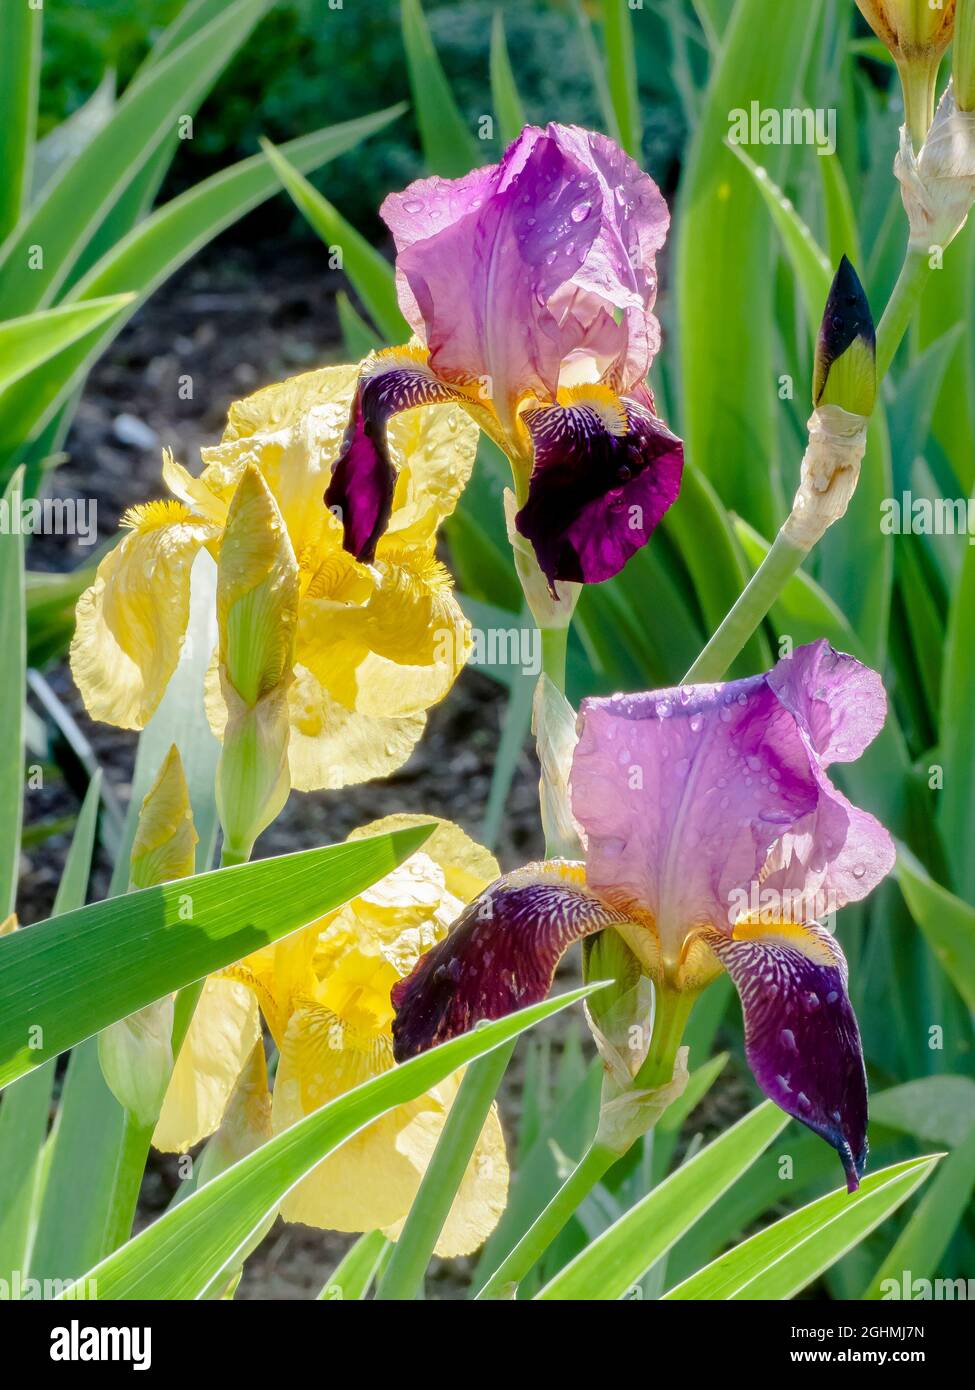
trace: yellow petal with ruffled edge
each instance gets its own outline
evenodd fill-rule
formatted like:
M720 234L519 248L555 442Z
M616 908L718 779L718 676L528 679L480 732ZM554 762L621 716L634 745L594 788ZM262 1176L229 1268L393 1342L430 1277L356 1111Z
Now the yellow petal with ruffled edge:
M458 1085L454 1077L435 1093L395 1109L376 1121L316 1166L282 1202L281 1213L286 1220L328 1229L355 1232L380 1228L396 1236L412 1204ZM272 1126L276 1134L320 1106L386 1070L392 1063L389 1041L352 1033L329 1008L318 1006L300 1010L292 1018L279 1063L272 1102ZM489 1236L504 1207L508 1173L503 1141L496 1115L490 1115L437 1247L437 1254L449 1255L473 1252Z
M338 613L333 598L306 596L299 615L297 658L345 708L378 717L418 715L446 696L471 652L470 627L453 593L449 574L436 560L429 558L408 564L382 563L374 591L363 605L347 605Z
M433 815L400 813L378 819L354 830L346 837L350 841L403 829L432 824L436 827L424 843L422 853L442 869L448 891L466 903L502 874L500 865L492 853L469 836L455 823Z
M448 404L414 409L397 414L388 422L387 435L391 461L398 471L389 526L377 545L377 559L381 560L392 546L432 549L438 527L454 510L471 474L477 450L479 431L475 423L459 404Z
M496 1106L492 1106L435 1248L436 1255L448 1258L471 1254L480 1248L494 1230L505 1208L510 1175L503 1134ZM451 1077L430 1093L428 1100L435 1102L435 1108L423 1110L398 1136L398 1145L422 1174L429 1164L459 1087L459 1073ZM397 1240L406 1218L382 1229L387 1238Z
M238 1079L260 1035L257 1000L251 990L234 980L211 976L206 982L178 1058L153 1137L155 1148L169 1152L184 1152L217 1129Z
M122 520L128 531L98 566L95 580L78 601L70 659L73 677L91 717L125 728L142 729L156 709L178 662L189 615L190 573L199 549L218 534L211 524L193 516L178 502L155 502L131 509Z

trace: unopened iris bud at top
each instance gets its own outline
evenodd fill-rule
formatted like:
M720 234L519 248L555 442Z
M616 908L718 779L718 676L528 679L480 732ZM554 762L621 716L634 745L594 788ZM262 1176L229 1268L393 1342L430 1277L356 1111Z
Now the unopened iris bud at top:
M906 123L916 148L922 144L932 121L939 66L952 38L956 14L956 0L857 0L857 5L874 31L891 53L900 74L904 95Z
M844 256L832 282L816 346L813 377L813 412L808 422L809 442L801 463L799 487L781 533L783 541L807 553L828 528L844 515L858 483L861 464L865 453L868 421L875 405L877 385L875 330L866 295L852 265Z
M958 109L963 112L975 112L975 0L958 0L956 26L953 51L953 86Z
M852 414L867 417L871 415L875 404L877 385L875 328L866 294L853 266L844 255L834 278L827 301L816 346L813 385L813 404L817 409L829 405L837 406Z
M250 465L243 473L229 508L218 564L217 601L220 688L228 712L217 778L217 799L224 836L225 861L234 862L248 858L255 839L283 808L290 791L288 694L292 683L299 593L299 571L294 551L280 510L259 469Z

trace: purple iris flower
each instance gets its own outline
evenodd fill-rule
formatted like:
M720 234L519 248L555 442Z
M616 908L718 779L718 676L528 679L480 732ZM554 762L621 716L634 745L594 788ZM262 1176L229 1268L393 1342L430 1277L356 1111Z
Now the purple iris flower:
M572 807L586 846L585 867L554 860L503 877L465 910L450 933L393 991L395 1055L401 1060L469 1028L482 1018L496 1018L546 996L561 954L573 941L606 927L619 931L658 989L697 993L725 969L736 985L744 1011L746 1055L762 1092L837 1148L852 1192L866 1162L867 1093L859 1030L847 994L847 965L837 941L817 919L865 895L891 870L895 857L892 839L877 819L848 802L826 776L830 763L854 761L878 733L886 717L886 697L878 674L822 641L798 649L765 674L734 682L583 701L571 774Z
M396 240L398 300L420 343L375 354L363 366L348 432L325 499L344 520L346 549L368 562L387 518L395 479L384 437L390 415L420 404L450 400L461 402L512 460L518 504L516 526L532 543L547 581L597 582L615 575L649 536L680 490L683 446L658 418L644 379L661 340L653 308L656 291L655 259L669 227L669 212L656 184L611 139L578 128L550 124L545 130L528 126L496 165L477 169L460 180L425 179L386 199L381 211Z

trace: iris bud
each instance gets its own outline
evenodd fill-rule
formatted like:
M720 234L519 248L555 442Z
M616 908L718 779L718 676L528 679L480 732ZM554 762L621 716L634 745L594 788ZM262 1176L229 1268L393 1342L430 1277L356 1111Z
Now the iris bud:
M224 834L224 862L240 862L248 858L255 840L282 809L290 792L288 694L292 682L299 589L299 570L287 529L275 500L258 468L251 466L245 470L230 505L218 563L217 604L220 685L227 716L217 777L217 802Z

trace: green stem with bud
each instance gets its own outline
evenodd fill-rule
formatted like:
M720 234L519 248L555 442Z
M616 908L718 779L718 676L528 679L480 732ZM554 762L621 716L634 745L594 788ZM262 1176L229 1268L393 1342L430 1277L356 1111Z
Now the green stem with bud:
M780 532L736 602L684 677L685 682L714 682L723 678L752 635L765 619L787 583L797 571L809 552L793 543ZM922 249L909 245L900 274L877 330L876 365L878 385L888 371L912 320L931 270L928 254Z

